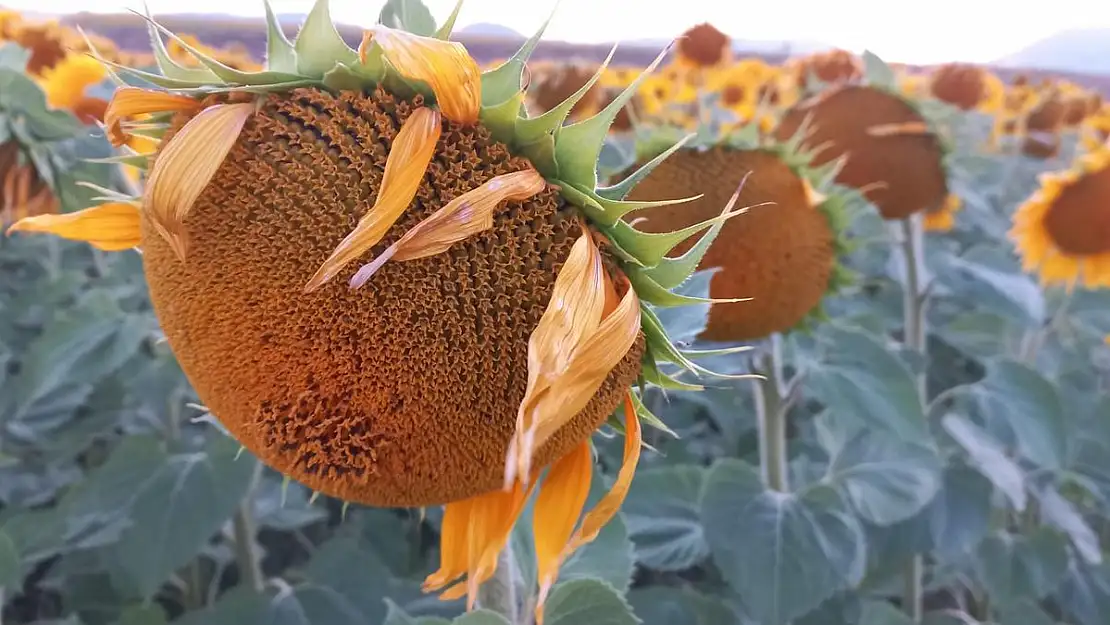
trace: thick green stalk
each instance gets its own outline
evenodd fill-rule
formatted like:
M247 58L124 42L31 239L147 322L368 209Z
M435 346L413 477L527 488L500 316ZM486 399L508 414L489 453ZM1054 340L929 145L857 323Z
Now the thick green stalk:
M906 346L924 357L926 353L926 338L927 334L925 310L927 297L922 284L924 269L924 239L919 215L913 215L901 222L902 230L901 243L905 272L903 308L904 316L903 341ZM914 555L906 565L903 607L914 623L920 623L923 617L924 591L923 587L924 563L921 555ZM926 368L922 367L921 371L915 374L915 382L920 403L926 404Z
M789 492L786 409L782 371L781 338L778 334L771 336L769 353L763 356L762 374L767 378L754 380L754 399L760 436L760 456L762 475L767 487L780 492Z
M235 555L241 583L248 586L256 592L261 592L264 588L264 580L261 569L255 538L255 524L251 508L255 486L260 478L262 467L261 463L257 462L252 480L252 484L232 520L232 524Z
M516 565L510 539L500 553L497 566L493 576L479 587L477 602L479 607L496 612L504 616L511 625L518 625L519 619L516 592Z

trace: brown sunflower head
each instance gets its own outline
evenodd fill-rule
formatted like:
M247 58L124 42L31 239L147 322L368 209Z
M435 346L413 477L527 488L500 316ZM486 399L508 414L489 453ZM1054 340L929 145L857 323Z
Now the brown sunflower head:
M932 73L930 81L930 89L933 96L942 101L964 110L974 109L987 95L987 85L985 71L980 67L975 65L959 63L953 63L940 66Z
M677 55L680 62L692 68L705 68L718 66L728 61L731 55L731 38L710 23L702 23L688 29L678 40Z
M863 75L863 65L858 56L848 51L840 49L835 49L824 52L815 53L801 59L798 64L797 85L802 88L807 86L811 74L823 83L833 85L858 81Z
M591 80L599 69L599 64L576 61L569 62L549 62L530 66L530 82L528 86L529 99L534 103L538 113L549 111L563 103ZM597 111L604 103L604 88L599 83L595 83L574 106L571 111L571 118L579 118Z
M843 86L802 102L788 111L775 132L775 137L784 142L807 125L803 146L816 152L813 162L818 165L845 158L836 179L840 184L860 190L878 209L885 220L902 219L921 211L933 210L942 205L948 196L947 176L944 165L945 149L924 116L905 100L880 88L868 86Z

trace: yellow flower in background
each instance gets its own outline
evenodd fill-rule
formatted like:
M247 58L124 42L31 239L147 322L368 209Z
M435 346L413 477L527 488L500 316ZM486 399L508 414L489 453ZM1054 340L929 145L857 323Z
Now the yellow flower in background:
M54 108L69 110L85 123L89 124L103 120L108 101L86 95L87 89L104 81L107 77L107 70L99 61L87 55L74 53L68 55L52 67L45 69L36 81L44 91L48 105Z
M1089 288L1110 287L1110 150L1105 148L1079 158L1073 167L1065 171L1041 175L1041 188L1017 209L1009 235L1022 259L1023 269L1028 272L1037 272L1043 285L1062 285L1072 289L1077 283Z
M943 204L935 210L927 210L923 216L923 226L926 231L935 232L948 232L954 227L955 221L955 216L962 208L962 201L960 197L950 193Z

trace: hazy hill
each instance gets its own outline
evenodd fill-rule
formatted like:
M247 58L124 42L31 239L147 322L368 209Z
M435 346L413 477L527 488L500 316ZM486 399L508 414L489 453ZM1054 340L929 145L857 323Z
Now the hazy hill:
M1021 67L1089 73L1110 74L1110 29L1078 29L1064 31L1039 41L997 61L998 65L1009 67Z

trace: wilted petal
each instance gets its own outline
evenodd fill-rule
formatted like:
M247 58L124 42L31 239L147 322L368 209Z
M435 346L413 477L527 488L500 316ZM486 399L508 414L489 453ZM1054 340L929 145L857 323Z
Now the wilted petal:
M379 45L386 59L405 78L422 81L430 87L435 95L438 107L448 119L462 123L473 123L477 121L481 102L481 73L477 64L462 44L413 34L377 24L365 32L360 50L360 58L365 62L368 47L372 43Z
M216 173L238 138L243 126L255 109L254 103L214 105L200 112L179 130L154 160L144 194L144 208L148 213L156 230L169 244L179 258L184 260L188 243L183 222L196 201Z
M534 505L533 520L533 532L537 566L537 580L539 584L538 602L541 606L558 577L558 571L564 560L566 549L587 500L592 479L593 455L589 440L584 440L576 448L552 465L541 487Z
M118 147L127 142L128 136L122 129L122 121L139 115L164 112L192 112L201 109L201 103L191 97L154 90L149 90L136 87L122 87L116 90L104 114L104 120L107 130L107 136L113 146Z
M382 179L375 203L362 218L354 230L342 241L309 281L305 288L306 292L314 291L333 278L346 265L367 251L380 241L412 202L434 153L441 131L440 114L431 108L421 107L414 111L405 121L390 149Z
M8 234L15 232L29 232L53 234L62 238L86 242L93 246L106 251L119 251L137 247L140 241L140 210L132 204L120 202L103 204L72 213L41 215L25 218L12 225L8 230Z
M583 229L583 233L575 243L556 279L550 300L545 311L529 339L528 356L528 381L525 395L519 407L515 434L511 441L506 464L505 488L509 488L518 478L526 479L531 471L531 450L535 448L532 439L535 433L536 406L547 394L554 380L564 374L575 352L589 335L596 331L603 315L606 298L604 271L600 254L589 232Z
M500 202L507 200L523 201L542 191L546 183L543 177L533 169L527 169L522 171L498 176L477 188L458 197L410 230L371 263L363 266L352 278L350 283L353 288L360 288L382 266L391 259L402 261L423 258L444 252L453 244L493 227L493 211Z

